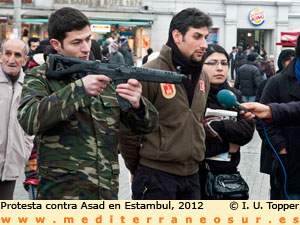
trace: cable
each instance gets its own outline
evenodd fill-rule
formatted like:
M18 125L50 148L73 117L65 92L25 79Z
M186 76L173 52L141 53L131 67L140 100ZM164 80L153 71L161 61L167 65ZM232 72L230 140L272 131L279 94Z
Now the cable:
M266 128L263 121L260 119L257 120L262 124L264 131L265 136L268 143L275 154L281 165L284 175L284 194L287 200L291 200L287 193L286 189L287 179L287 175L286 170L277 152L269 139L266 129Z

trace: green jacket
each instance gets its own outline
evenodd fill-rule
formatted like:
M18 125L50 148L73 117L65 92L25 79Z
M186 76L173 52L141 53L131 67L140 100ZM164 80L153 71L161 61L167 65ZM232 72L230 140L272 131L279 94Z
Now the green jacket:
M143 95L152 102L159 113L159 128L153 132L145 135L140 139L129 131L125 127L121 127L119 141L120 150L128 169L133 173L139 163L145 166L180 176L186 176L194 174L198 172L199 163L204 159L205 151L205 132L202 123L204 113L210 85L208 75L203 71L195 88L192 105L189 106L187 95L183 84L172 85L155 83L143 83ZM160 52L160 56L144 65L145 67L170 71L176 71L172 62L171 48L165 45Z
M82 79L76 80L70 76L63 80L50 80L45 77L46 63L29 71L25 79L22 95L22 100L18 113L19 123L28 134L41 134L41 144L38 156L38 170L39 178L38 199L117 199L119 170L117 144L117 138L120 121L133 130L136 134L143 134L151 131L157 124L157 112L153 105L143 97L141 99L145 114L143 118L131 109L126 112L120 111L114 85L108 84L99 97L88 97L85 91Z

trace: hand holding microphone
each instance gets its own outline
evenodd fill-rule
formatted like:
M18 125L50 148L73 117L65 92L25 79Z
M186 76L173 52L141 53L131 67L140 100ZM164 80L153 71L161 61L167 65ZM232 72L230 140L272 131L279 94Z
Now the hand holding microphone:
M254 115L261 119L267 119L272 118L272 113L271 108L267 105L262 104L260 103L254 102L251 102L247 103L242 103L242 106L252 112L251 114L247 113L245 113L245 117L248 119L253 119Z

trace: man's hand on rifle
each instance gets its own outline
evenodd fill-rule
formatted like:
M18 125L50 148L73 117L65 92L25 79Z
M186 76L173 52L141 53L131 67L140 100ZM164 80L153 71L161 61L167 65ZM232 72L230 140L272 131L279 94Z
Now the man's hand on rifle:
M138 109L140 106L140 99L142 91L142 86L140 82L135 79L130 79L126 82L128 83L124 83L117 85L117 87L116 91L119 95L121 97L129 101L131 104L133 108Z
M105 87L106 89L106 83L111 81L112 80L108 77L104 75L89 75L82 78L82 79L86 92L90 98L90 96L99 96L103 90Z

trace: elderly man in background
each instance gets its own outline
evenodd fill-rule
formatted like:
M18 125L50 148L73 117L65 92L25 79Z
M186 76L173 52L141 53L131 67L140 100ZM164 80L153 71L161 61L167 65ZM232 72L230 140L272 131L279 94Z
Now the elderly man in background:
M25 65L26 50L26 46L23 41L16 39L5 41L1 48L0 69L0 106L2 109L0 120L1 131L0 132L0 200L12 200L15 184L17 179L24 168L26 160L29 158L32 146L32 137L27 136L19 124L17 118L18 109L21 97L22 87L24 79L24 74L21 67Z

